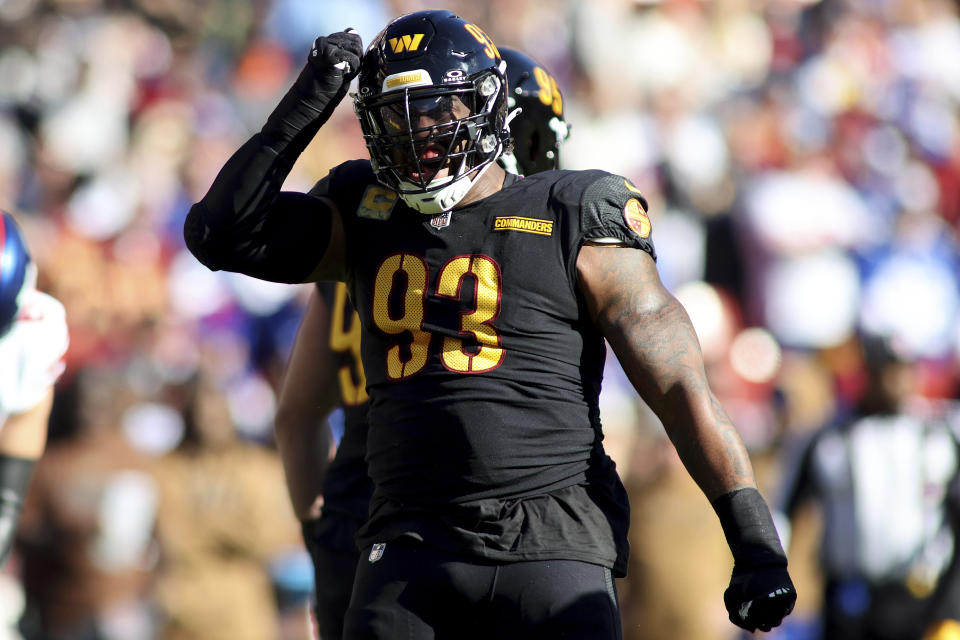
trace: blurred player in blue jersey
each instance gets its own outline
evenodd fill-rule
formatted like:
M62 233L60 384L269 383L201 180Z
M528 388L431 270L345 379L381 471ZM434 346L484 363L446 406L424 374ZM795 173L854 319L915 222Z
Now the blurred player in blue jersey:
M281 391L275 424L278 443L284 460L289 492L297 516L301 519L304 539L315 568L314 611L321 640L340 640L359 554L354 535L366 519L373 488L364 459L366 447L368 398L360 351L360 323L343 283L317 283L299 329ZM542 65L517 50L501 47L499 52L507 64L508 106L512 115L510 126L513 148L498 159L507 170L523 176L559 167L559 148L570 132L564 117L562 98L554 78ZM330 433L325 421L328 413L338 406L342 409L344 429L333 460L329 461Z
M12 215L6 212L0 212L0 567L4 564L11 551L21 508L35 463L42 454L46 444L47 427L53 401L53 386L65 369L64 358L69 343L64 309L60 302L35 288L37 271L21 233Z

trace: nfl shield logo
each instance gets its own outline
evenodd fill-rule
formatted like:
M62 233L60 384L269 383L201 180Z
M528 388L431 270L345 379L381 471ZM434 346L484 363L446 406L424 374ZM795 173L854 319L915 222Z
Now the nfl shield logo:
M451 218L451 212L448 211L437 215L431 218L430 225L438 229L441 229L449 226Z
M383 555L385 549L386 543L373 543L368 559L369 563L373 563L379 560Z

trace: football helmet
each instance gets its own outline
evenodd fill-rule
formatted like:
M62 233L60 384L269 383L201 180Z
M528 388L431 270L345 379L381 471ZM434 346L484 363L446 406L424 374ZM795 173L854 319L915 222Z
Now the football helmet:
M504 155L501 161L509 171L523 175L528 175L542 171L559 168L559 146L568 138L570 128L563 115L563 98L555 80L544 67L524 53L507 47L501 47L500 51L502 58L507 64L509 126L513 140L512 151Z
M9 330L17 316L20 306L18 300L22 292L35 286L37 277L36 270L20 231L12 215L6 212L0 212L0 336Z
M483 172L501 155L508 141L505 70L496 45L479 27L446 10L428 10L407 14L391 22L372 42L362 60L354 106L378 181L398 193L408 205L429 216L448 210L460 202Z

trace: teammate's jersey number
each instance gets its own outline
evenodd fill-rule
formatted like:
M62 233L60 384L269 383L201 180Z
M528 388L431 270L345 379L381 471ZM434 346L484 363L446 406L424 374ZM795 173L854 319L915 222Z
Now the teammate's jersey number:
M493 60L495 60L501 56L496 46L483 30L469 22L463 26L480 44L484 46L484 53Z
M556 80L542 68L538 66L534 68L534 76L539 88L538 97L543 104L550 107L557 116L561 116L563 112L563 100Z
M365 374L361 359L361 328L357 312L346 313L347 296L345 283L336 283L333 308L330 323L330 348L335 352L348 354L350 363L344 365L337 371L342 405L350 407L359 406L369 400L366 390Z
M477 254L454 257L440 269L433 295L440 298L460 299L465 280L469 275L475 287L474 308L459 315L459 331L463 334L471 334L478 344L468 352L461 338L445 337L442 342L441 361L448 370L461 373L483 373L499 366L504 357L500 336L491 322L499 316L502 286L500 267L489 257ZM416 255L403 253L388 257L380 266L374 282L372 319L377 329L394 336L410 331L412 340L405 350L399 341L389 348L386 355L387 375L392 380L406 379L418 373L427 363L431 334L422 329L428 291L428 269L424 259ZM391 314L390 300L401 301L402 310L396 316Z

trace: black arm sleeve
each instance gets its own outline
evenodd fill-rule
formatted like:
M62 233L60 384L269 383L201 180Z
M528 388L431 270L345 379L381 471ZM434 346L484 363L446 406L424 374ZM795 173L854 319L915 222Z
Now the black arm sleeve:
M275 282L298 283L307 278L326 251L330 233L330 211L322 200L302 194L281 192L282 185L297 159L346 93L349 84L314 78L307 67L271 114L263 128L234 153L221 170L205 196L191 208L184 225L184 238L189 249L201 263L213 270L228 270Z
M207 194L190 209L184 225L184 238L188 248L200 262L212 270L228 270L275 282L296 283L304 281L323 256L329 240L332 213L325 201L305 194L279 191L298 154L293 144L284 146L284 152L278 152L261 132L249 139L224 165Z
M184 226L184 235L187 246L200 262L212 270L227 270L274 282L291 283L304 282L323 257L330 239L331 213L326 202L306 194L290 192L279 193L269 210L269 215L251 216L253 222L248 231L239 228L215 231L208 222L209 218L217 221L217 215L211 213L204 200L192 206Z

